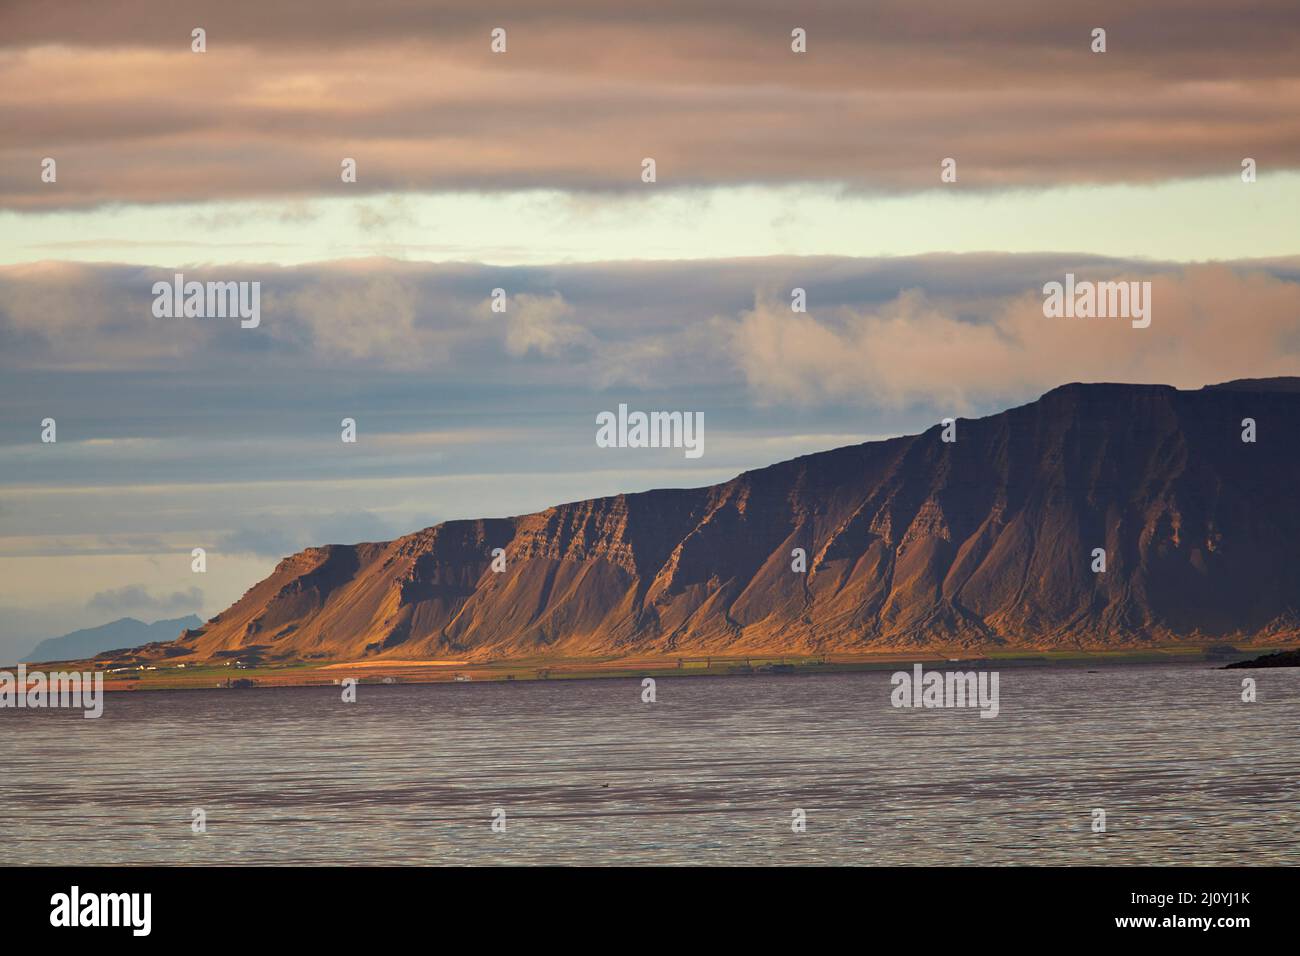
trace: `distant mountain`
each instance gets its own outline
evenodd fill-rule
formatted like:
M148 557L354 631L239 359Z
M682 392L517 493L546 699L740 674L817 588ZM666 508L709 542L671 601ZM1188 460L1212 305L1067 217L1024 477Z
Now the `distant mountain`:
M1296 642L1300 622L1300 379L1271 379L1186 391L1158 385L1072 384L1056 388L1033 403L981 419L957 421L955 442L943 442L941 425L915 435L807 455L704 488L660 490L571 503L522 517L448 522L389 542L315 547L288 558L230 608L164 650L169 654L257 653L270 659L391 657L472 659L648 653L853 652L934 648L1117 648L1161 642ZM807 552L807 573L792 571L794 548ZM1242 442L1245 418L1254 418L1258 441ZM495 547L506 552L505 572L490 569ZM1093 572L1095 548L1105 549L1105 573Z
M99 626L75 631L62 636L44 640L23 660L31 662L87 659L105 651L134 647L145 643L174 640L185 629L201 626L201 619L192 614L181 618L157 621L150 625L133 618L124 618Z

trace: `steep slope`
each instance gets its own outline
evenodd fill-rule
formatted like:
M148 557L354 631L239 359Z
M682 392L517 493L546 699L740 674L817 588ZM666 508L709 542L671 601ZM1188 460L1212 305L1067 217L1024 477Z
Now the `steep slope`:
M432 657L477 659L546 654L866 651L910 647L1111 647L1184 640L1294 640L1300 633L1300 379L1271 379L1182 392L1167 386L1063 385L1031 404L978 420L958 420L956 443L942 442L940 425L917 435L814 454L746 473L724 484L691 490L665 490L576 502L517 518L448 522L387 543L324 546L289 557L232 607L178 642L199 658L253 651L268 658ZM1242 442L1242 419L1257 421L1258 442ZM1092 573L1092 550L1106 549L1107 572ZM794 548L807 551L807 573L791 571ZM496 547L507 553L504 573L490 568Z

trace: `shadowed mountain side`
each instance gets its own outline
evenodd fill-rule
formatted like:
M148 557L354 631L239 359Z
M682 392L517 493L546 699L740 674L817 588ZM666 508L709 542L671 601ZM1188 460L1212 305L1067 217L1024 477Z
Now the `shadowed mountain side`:
M515 656L641 653L856 652L924 647L1111 648L1172 641L1225 640L1290 643L1300 634L1300 379L1270 379L1182 392L1163 385L1063 385L1034 402L983 419L957 421L957 442L944 443L939 425L919 435L825 451L749 472L714 487L649 492L576 502L517 518L449 522L385 543L324 546L290 556L232 607L179 639L180 646L203 658L245 651L271 659L391 657L481 660ZM1242 442L1242 419L1257 421L1258 442ZM1092 550L1106 548L1106 573L1092 573ZM807 573L791 571L794 548L807 552ZM495 548L506 550L505 572L491 569Z

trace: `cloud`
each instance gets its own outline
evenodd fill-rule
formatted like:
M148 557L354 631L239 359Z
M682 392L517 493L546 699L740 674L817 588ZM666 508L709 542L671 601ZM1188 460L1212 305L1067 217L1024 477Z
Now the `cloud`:
M341 416L359 417L365 436L446 434L518 424L509 418L485 420L483 409L500 406L517 415L520 389L591 392L631 388L751 391L746 401L807 405L942 398L945 403L1020 396L1075 379L1128 379L1195 387L1236 377L1296 372L1300 260L1189 265L1070 255L981 255L877 259L787 258L506 268L377 260L316 266L186 270L187 277L262 281L262 324L258 330L241 330L236 321L153 318L149 288L166 271L113 265L0 266L0 368L28 384L10 391L0 441L22 444L13 461L26 467L53 460L47 448L31 446L28 422L53 414L59 421L60 461L95 465L111 452L105 440L130 440L130 452L164 475L172 452L206 461L211 448L186 444L185 414L228 443L277 439L287 428L297 442L335 438ZM1043 319L1041 286L1070 272L1082 278L1152 280L1155 312L1151 329L1136 330L1119 321ZM254 444L214 467L238 475L246 458L267 458L265 446ZM807 288L810 313L791 313L789 289ZM489 311L493 288L507 289L507 312ZM405 449L386 445L390 457L430 443L409 436ZM380 413L397 401L405 411L399 419ZM172 413L163 419L153 413L161 401Z
M329 275L299 286L283 297L274 292L266 299L266 312L287 311L292 321L280 324L273 332L279 342L295 348L304 347L327 363L353 364L370 361L396 367L435 363L445 358L446 348L418 322L421 305L416 287L397 275Z
M411 211L405 207L400 195L392 195L382 202L357 203L354 210L357 227L366 233L386 233L395 225L415 225L416 221Z
M176 591L168 595L155 595L150 593L141 585L132 585L95 593L85 604L88 611L112 613L141 612L148 613L195 612L203 606L204 598L200 588L192 587L184 591Z
M244 226L261 222L267 222L296 225L307 225L320 219L320 212L309 203L298 200L282 203L269 203L254 209L242 208L237 212L229 208L217 207L209 210L188 215L182 224L183 228L203 232Z
M731 326L732 349L757 400L767 403L881 402L896 405L925 400L962 412L997 395L1025 395L1071 381L1114 381L1169 384L1186 389L1237 378L1300 374L1300 284L1262 271L1218 265L1195 265L1176 272L1151 273L1132 268L1088 269L1079 279L1151 281L1152 325L1135 330L1126 319L1046 318L1043 314L1043 295L1036 290L977 303L909 287L887 302L865 309L843 307L820 319L812 314L792 314L788 302L762 297ZM1063 273L1043 272L1043 281L1064 280Z
M367 3L364 14L343 0L317 4L310 19L255 3L174 3L163 18L146 0L112 0L72 17L51 17L43 0L10 0L0 22L0 204L22 209L244 197L305 197L382 191L515 189L638 190L641 157L657 158L661 187L838 180L857 190L917 190L937 187L939 159L955 157L963 190L1094 182L1146 182L1202 175L1233 175L1242 156L1255 156L1266 170L1300 166L1300 22L1291 0L1256 0L1248 10L1187 0L1142 3L1096 0L1084 21L1067 5L1001 1L968 6L885 0L867 17L847 2L796 11L776 0L722 6L669 1L640 12L573 0L540 6L518 0L479 11L452 4ZM489 30L504 23L510 32L509 53L488 53ZM189 25L207 24L208 53L189 52ZM1110 50L1096 55L1088 47L1093 24L1106 24ZM338 164L345 155L358 159L358 183L341 184ZM796 24L808 29L809 53L790 52L790 29ZM40 182L40 161L50 155L60 163L57 184ZM363 230L385 213L361 213Z
M491 310L491 300L486 300L479 308L479 317L489 321L496 319L504 325L503 342L505 349L511 356L522 357L534 352L545 357L556 357L577 346L590 345L594 340L589 331L571 320L574 310L558 292L546 296L522 293L507 301L506 313L496 313Z

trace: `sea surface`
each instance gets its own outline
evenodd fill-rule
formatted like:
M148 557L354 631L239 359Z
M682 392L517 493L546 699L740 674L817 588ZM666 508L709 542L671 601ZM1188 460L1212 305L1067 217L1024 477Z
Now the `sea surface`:
M1300 669L1231 671L1181 664L1001 668L999 716L981 719L978 709L894 709L889 672L659 679L654 703L644 703L639 679L359 686L357 703L343 703L339 688L135 692L108 695L103 718L86 721L79 712L0 710L0 830L7 864L1255 864L1300 864ZM1258 701L1243 704L1240 684L1247 675L1258 681ZM194 809L204 810L207 832L193 833ZM1094 808L1105 810L1105 833L1093 832ZM805 811L806 831L792 832L796 809ZM505 833L490 826L496 809L504 811Z

